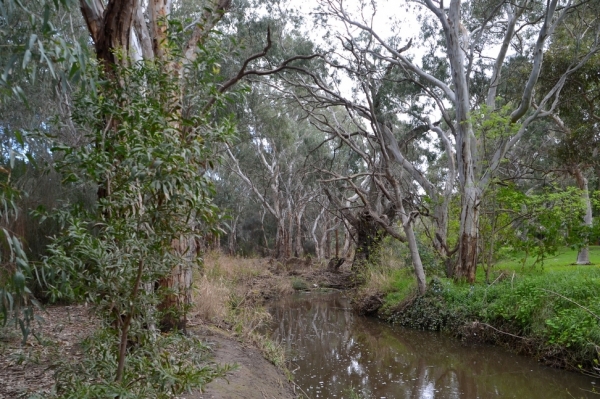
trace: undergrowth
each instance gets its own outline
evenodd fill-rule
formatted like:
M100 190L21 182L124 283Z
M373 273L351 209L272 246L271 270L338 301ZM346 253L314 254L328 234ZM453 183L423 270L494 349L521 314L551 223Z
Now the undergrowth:
M217 366L207 363L208 348L198 339L179 334L153 335L151 345L132 344L128 351L128 365L121 384L115 381L115 372L117 368L116 335L108 329L99 329L94 335L83 342L83 357L80 362L72 363L65 361L58 370L54 397L63 399L78 398L171 398L182 392L191 392L191 388L200 388L215 378L222 377L232 368L228 365Z
M467 340L482 340L508 343L512 346L517 345L554 365L574 369L580 368L598 374L598 358L600 343L600 267L574 266L568 270L541 270L520 274L499 274L492 284L458 284L448 279L435 277L430 281L427 293L419 298L406 289L414 279L410 274L395 273L393 282L389 286L380 315L392 322L413 328L440 331L449 331Z

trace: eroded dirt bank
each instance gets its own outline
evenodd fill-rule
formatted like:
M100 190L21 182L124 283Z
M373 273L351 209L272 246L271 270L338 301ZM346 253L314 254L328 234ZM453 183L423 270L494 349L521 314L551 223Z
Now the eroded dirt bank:
M196 334L212 347L215 362L222 364L232 364L236 365L235 369L228 373L226 379L218 379L208 384L204 392L197 392L182 396L182 399L217 399L228 398L251 399L292 399L296 397L294 393L293 386L282 371L265 359L260 351L255 347L240 342L225 331L213 327L203 326L192 329L192 333Z

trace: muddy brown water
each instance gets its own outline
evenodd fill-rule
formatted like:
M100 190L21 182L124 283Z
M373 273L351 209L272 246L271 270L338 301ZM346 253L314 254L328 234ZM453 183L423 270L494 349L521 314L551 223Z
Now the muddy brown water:
M466 346L453 338L437 333L418 331L392 326L374 319L356 315L350 308L348 300L340 294L312 294L293 295L272 304L270 310L273 316L272 338L286 347L295 383L311 398L357 398L399 398L430 399L437 398L484 399L493 398L546 399L599 398L600 381L574 373L541 366L532 359L512 354L500 348L482 345Z

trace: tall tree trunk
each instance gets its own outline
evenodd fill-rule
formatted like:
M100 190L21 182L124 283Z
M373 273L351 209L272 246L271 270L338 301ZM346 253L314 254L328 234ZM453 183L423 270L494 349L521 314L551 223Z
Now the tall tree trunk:
M103 0L80 0L80 8L95 46L97 57L104 62L105 69L109 78L113 67L120 61L116 54L124 55L122 62L127 62L127 56L140 57L131 53L130 46L132 42L138 47L137 52L141 49L144 56L148 61L167 61L166 73L177 73L179 77L183 70L182 66L169 59L167 33L167 20L171 11L172 2L168 0L149 0L146 5L149 18L149 28L145 23L141 0L109 0L105 7ZM184 330L186 322L185 311L190 302L191 295L192 269L197 252L197 244L193 236L180 236L172 242L173 251L181 255L182 263L173 269L172 274L159 281L161 289L167 294L158 308L166 314L162 324L162 329L178 328ZM190 62L195 56L196 47L221 18L230 5L230 0L216 0L206 7L202 19L196 25L190 38L186 44L184 51L186 58L181 63ZM181 86L172 93L174 98L179 98ZM101 197L111 193L98 191Z
M453 252L448 247L447 235L448 229L448 222L449 218L448 213L448 201L447 197L442 199L438 199L439 202L435 204L434 211L434 231L433 244L436 251L442 258L444 260L445 266L446 277L451 278L454 273L451 256Z
M454 277L458 279L464 279L474 283L477 263L479 203L482 197L482 191L478 184L475 170L478 163L477 145L472 123L470 119L469 87L465 70L464 47L468 38L461 23L461 0L451 0L447 12L439 8L430 0L426 0L428 8L436 14L442 25L445 34L447 54L451 69L454 88L454 98L456 125L456 153L461 196L461 215L459 237L459 250L458 261L454 271Z
M232 222L231 225L230 231L228 237L228 251L230 255L234 255L237 251L237 226L240 215L238 214Z
M347 227L344 222L344 245L343 245L341 257L345 259L348 259L350 255L352 243L352 238L350 232L349 232Z
M331 219L328 217L324 226L324 229L323 234L321 240L321 246L323 254L323 258L328 260L331 256L331 246L330 233Z
M278 259L282 259L286 257L287 237L287 231L283 219L279 219L277 222L277 228L275 242L275 257Z
M400 203L400 207L401 219L408 244L412 262L416 277L419 291L422 296L426 291L426 280L424 270L418 249L418 247L412 226L412 223L407 215L401 202Z
M356 217L356 224L354 227L356 231L356 247L354 260L352 266L352 270L357 271L364 267L365 263L369 261L372 255L377 251L381 238L380 226L376 223L366 210Z
M191 303L191 291L194 259L197 254L197 245L195 240L191 237L181 236L180 239L173 240L171 244L173 250L182 255L183 261L174 268L169 275L159 281L160 288L164 293L163 299L158 308L163 314L160 326L161 330L166 331L177 329L185 332L187 323L186 312Z
M475 282L478 250L479 214L479 206L482 196L480 188L471 185L463 188L463 195L461 207L461 214L459 236L459 254L458 262L454 271L454 278L460 280L464 279L470 283Z
M575 167L573 171L578 187L581 191L581 197L585 210L583 225L588 228L593 227L593 222L592 209L588 186L588 181L581 171L580 167ZM590 264L589 251L589 243L586 236L584 245L579 250L576 263L579 265L586 265Z
M325 208L322 208L320 212L313 222L311 233L315 247L315 253L317 260L321 260L323 259L323 255L320 243L320 241L317 236L316 231L318 224L319 221L323 215L325 211Z
M295 257L302 257L304 254L302 239L302 219L304 211L304 206L296 213L296 233L294 237L294 253Z

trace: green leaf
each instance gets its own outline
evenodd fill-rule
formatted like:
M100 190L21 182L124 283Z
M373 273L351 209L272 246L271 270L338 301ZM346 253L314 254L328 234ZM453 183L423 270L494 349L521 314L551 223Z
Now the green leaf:
M16 271L13 277L13 282L16 288L19 290L23 291L25 287L25 280L26 282L25 276L22 272L18 271Z

